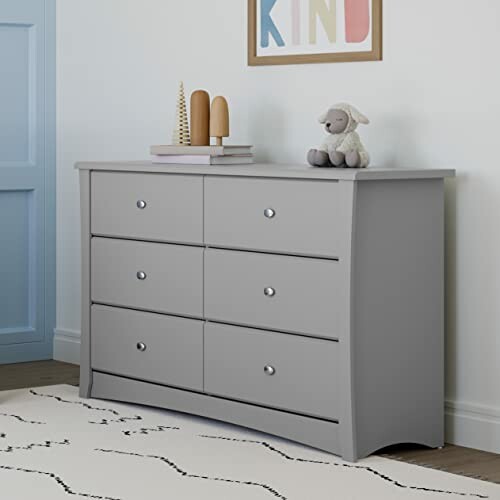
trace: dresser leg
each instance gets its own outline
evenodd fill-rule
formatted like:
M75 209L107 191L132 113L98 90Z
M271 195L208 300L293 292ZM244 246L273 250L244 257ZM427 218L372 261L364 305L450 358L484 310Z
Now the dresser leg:
M81 365L80 370L80 375L79 394L80 398L88 399L91 398L92 382L92 371L87 369Z

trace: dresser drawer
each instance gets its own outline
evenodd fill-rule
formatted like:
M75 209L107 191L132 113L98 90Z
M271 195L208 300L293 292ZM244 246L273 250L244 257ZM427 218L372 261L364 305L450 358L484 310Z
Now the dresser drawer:
M92 352L91 356L93 369L153 382L201 391L203 387L203 322L199 321L143 312L93 305L91 312Z
M338 343L278 333L208 323L205 327L204 370L205 392L213 394L316 416L333 419L339 419L338 384Z
M205 318L226 322L340 339L339 324L343 308L342 293L346 293L340 282L340 264L335 261L221 250L210 249L205 252Z
M194 247L101 238L94 237L91 244L92 250L91 293L93 302L188 316L201 317L203 312L203 249Z
M93 172L91 179L91 230L93 234L129 238L186 243L203 243L203 181L201 177L152 174Z
M338 257L340 252L342 205L338 182L322 182L294 180L217 178L207 177L205 181L205 241L208 245L256 250L263 250L286 253Z

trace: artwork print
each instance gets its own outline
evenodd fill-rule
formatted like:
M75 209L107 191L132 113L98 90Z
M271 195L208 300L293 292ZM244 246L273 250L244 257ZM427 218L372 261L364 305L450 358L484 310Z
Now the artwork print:
M382 60L382 0L249 0L249 65L286 64L325 62L340 62L378 60Z

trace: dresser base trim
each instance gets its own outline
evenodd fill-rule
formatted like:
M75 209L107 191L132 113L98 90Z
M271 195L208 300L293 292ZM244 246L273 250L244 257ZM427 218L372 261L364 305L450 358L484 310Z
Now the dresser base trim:
M93 372L93 383L91 393L91 398L112 400L163 408L184 413L193 414L238 425L296 441L337 455L342 455L339 440L339 424L318 419L298 415L281 411L201 394L98 372Z

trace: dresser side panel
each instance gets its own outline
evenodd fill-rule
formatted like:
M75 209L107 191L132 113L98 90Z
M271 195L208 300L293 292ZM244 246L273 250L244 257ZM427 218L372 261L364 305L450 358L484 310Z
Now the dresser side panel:
M91 352L90 311L90 274L91 258L90 243L91 239L90 230L90 179L91 171L80 170L79 174L80 180L80 197L81 219L81 336L80 359L80 396L86 398L90 397L92 382L91 359L90 360Z
M339 181L339 191L341 199L340 208L340 219L342 223L339 228L340 253L341 257L340 261L341 271L339 278L343 293L338 297L339 301L337 305L342 312L339 319L339 330L340 334L339 349L339 365L340 425L339 441L342 450L341 455L345 460L354 461L356 457L356 447L354 427L354 399L352 353L352 320L353 313L352 304L353 300L352 279L353 243L355 228L354 208L356 204L357 187L358 183L350 181Z
M434 447L443 446L444 421L444 180L439 180L358 182L357 191L353 270L353 305L352 355L354 382L355 439L358 459L382 447L397 443L416 443Z

